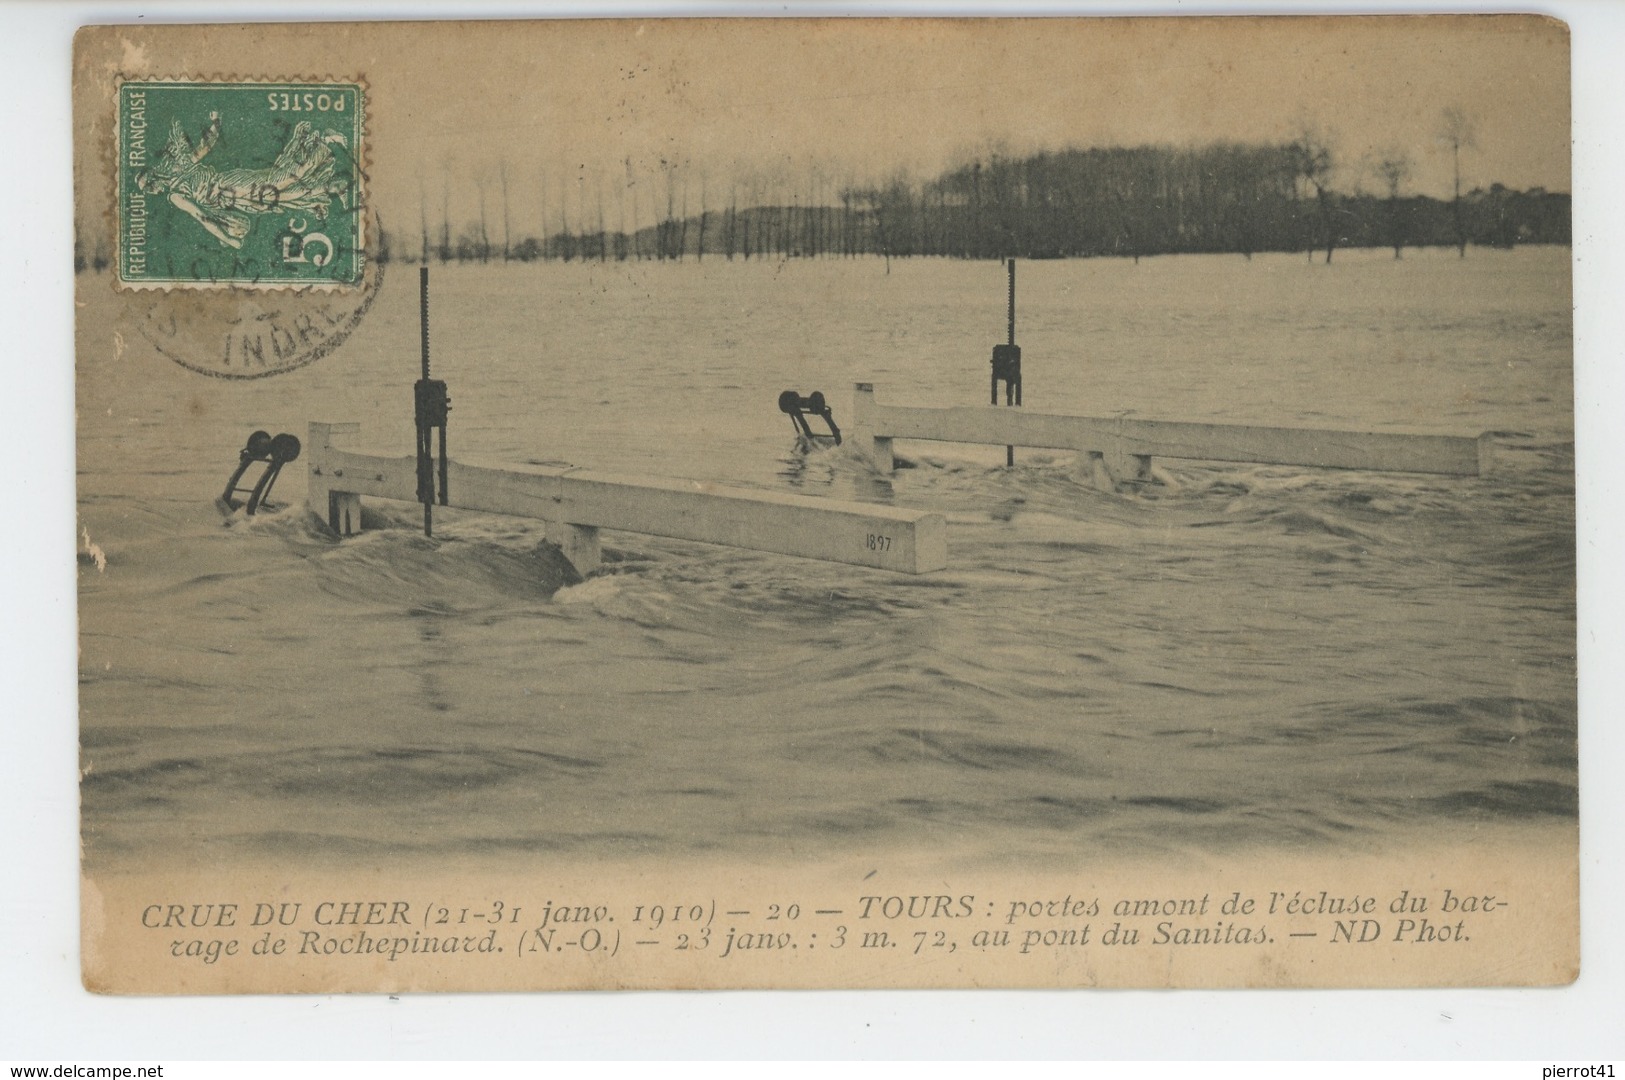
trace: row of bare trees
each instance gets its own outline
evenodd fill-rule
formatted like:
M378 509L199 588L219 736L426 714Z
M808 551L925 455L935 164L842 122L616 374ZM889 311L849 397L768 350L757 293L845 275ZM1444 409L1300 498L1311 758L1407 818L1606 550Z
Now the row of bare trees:
M444 172L436 204L422 187L416 244L391 237L390 253L428 261L589 260L674 260L716 254L730 258L821 256L845 245L847 254L856 254L858 209L848 195L816 167L798 184L780 174L736 179L728 185L725 206L714 208L706 175L663 161L656 181L635 179L631 161L626 162L626 181L606 185L602 173L550 181L545 174L527 196L541 229L520 237L513 232L513 187L506 162L473 180L475 213L460 225L453 223L451 170ZM847 203L841 212L831 204L839 197ZM616 227L608 227L612 209Z
M624 175L606 184L602 171L530 178L528 192L505 160L473 177L472 215L465 189L455 216L449 164L435 193L422 186L416 237L395 226L379 232L377 258L422 261L597 261L884 256L945 256L962 258L1127 256L1190 252L1323 252L1327 262L1338 247L1391 246L1398 258L1406 247L1482 244L1569 242L1568 196L1541 191L1513 192L1498 185L1461 192L1461 154L1476 147L1475 123L1465 111L1453 107L1443 112L1436 138L1451 159L1454 190L1450 203L1406 192L1416 164L1405 150L1393 147L1360 162L1341 161L1331 138L1307 123L1287 142L1257 144L1220 142L1198 147L1105 147L1017 154L992 151L922 181L898 173L878 183L840 182L815 165L795 179L786 170L736 177L721 191L686 163L661 161L657 172L637 172L627 158ZM106 241L98 237L88 252L76 229L76 268L106 266ZM516 232L515 202L525 206L525 233ZM1375 179L1382 194L1366 193L1366 181Z
M1219 143L1191 148L1151 146L1074 149L1025 155L991 152L921 182L899 173L877 183L837 183L815 167L798 184L782 175L734 180L720 209L712 208L705 174L662 161L659 178L639 185L627 160L625 183L612 185L617 228L608 229L603 177L582 173L550 193L542 182L543 230L515 242L512 237L507 166L478 184L478 217L453 234L449 212L449 180L442 191L439 237L432 239L425 199L416 257L426 260L595 260L846 256L1061 257L1206 252L1301 251L1331 259L1338 246L1392 246L1398 258L1406 247L1454 245L1462 256L1471 243L1568 242L1567 197L1536 191L1516 194L1496 185L1462 194L1461 154L1476 147L1475 123L1465 110L1453 106L1442 113L1435 141L1450 155L1454 192L1445 215L1440 201L1405 192L1416 165L1405 150L1393 147L1359 162L1340 161L1332 138L1307 122L1290 141L1266 144ZM500 247L492 236L486 202L500 193L502 230ZM1374 178L1386 198L1377 199L1363 189Z
M591 261L881 256L946 256L958 258L1128 256L1179 253L1298 251L1331 260L1337 247L1379 247L1454 246L1568 242L1568 196L1541 191L1515 192L1498 185L1457 194L1448 202L1405 192L1413 164L1400 152L1384 152L1357 173L1379 181L1380 192L1338 190L1333 181L1338 165L1329 142L1309 135L1283 144L1222 143L1196 148L1146 146L987 156L920 182L897 175L882 183L791 191L788 201L753 205L761 191L735 183L723 208L711 209L702 186L692 207L685 187L671 183L647 226L617 207L626 227L608 230L603 200L556 204L551 230L515 238L505 197L498 214L481 199L477 216L454 233L443 205L437 231L424 210L416 246L380 255L446 261L536 260ZM503 169L496 192L507 192Z

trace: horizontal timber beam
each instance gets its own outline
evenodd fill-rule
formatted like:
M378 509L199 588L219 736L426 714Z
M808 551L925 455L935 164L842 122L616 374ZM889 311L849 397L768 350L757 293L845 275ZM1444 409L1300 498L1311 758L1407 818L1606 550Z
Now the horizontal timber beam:
M1473 437L1360 432L1262 426L1055 415L1019 408L979 406L936 408L888 406L876 403L872 383L856 383L852 416L853 444L886 472L893 467L891 440L899 438L1073 450L1090 456L1098 479L1103 466L1109 481L1148 478L1153 457L1364 470L1471 476L1484 472L1490 448L1490 434Z
M527 466L494 468L448 462L448 490L450 507L543 520L550 537L583 575L597 568L599 557L598 529L647 534L917 574L943 569L947 560L945 520L939 513L720 486L707 482L624 475L564 467ZM309 506L343 536L360 531L360 498L367 497L417 502L417 464L413 456L390 457L362 454L333 446L335 437L356 433L358 424L311 423L309 431Z

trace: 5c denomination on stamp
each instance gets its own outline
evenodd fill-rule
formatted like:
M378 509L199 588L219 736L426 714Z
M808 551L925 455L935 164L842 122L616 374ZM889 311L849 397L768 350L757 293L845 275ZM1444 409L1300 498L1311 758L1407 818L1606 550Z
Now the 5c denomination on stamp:
M363 154L365 95L361 82L126 80L117 93L117 280L121 288L342 288L360 285L364 269Z

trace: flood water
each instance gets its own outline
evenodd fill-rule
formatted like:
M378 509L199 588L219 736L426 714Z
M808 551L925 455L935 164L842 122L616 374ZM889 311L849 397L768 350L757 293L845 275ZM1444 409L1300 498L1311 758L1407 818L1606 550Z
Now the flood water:
M874 381L882 404L982 404L991 346L1005 339L1005 274L1001 264L932 260L434 266L434 375L450 383L452 456L587 466L935 510L948 517L949 569L918 577L629 534L606 534L604 572L574 584L536 522L442 510L427 541L413 505L369 503L368 533L340 544L303 510L303 460L277 484L278 512L225 519L213 504L250 430L304 432L309 419L359 421L358 447L409 454L418 339L416 267L392 266L367 318L343 347L307 368L250 383L210 379L114 343L115 325L81 326L78 392L80 526L107 562L81 558L83 813L89 859L396 859L818 854L873 846L1051 858L1259 847L1364 848L1440 828L1572 822L1576 809L1575 574L1569 250L1338 253L1331 267L1286 255L1029 262L1018 267L1026 407L1050 412L1497 436L1494 475L1464 479L1165 461L1179 486L1108 495L1081 481L1068 454L994 448L898 442L911 467L883 479L842 449L798 453L776 401L782 389L822 390L845 424L853 380Z

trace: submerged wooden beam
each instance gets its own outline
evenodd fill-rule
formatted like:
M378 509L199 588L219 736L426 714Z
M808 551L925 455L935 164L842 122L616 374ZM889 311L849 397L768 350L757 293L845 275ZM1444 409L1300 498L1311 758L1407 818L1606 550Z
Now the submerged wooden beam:
M525 466L494 468L449 462L447 488L450 507L543 520L549 537L583 574L599 565L598 529L648 534L917 574L946 568L946 521L937 513L721 486L706 482L626 475L565 467ZM358 431L357 424L310 424L308 505L343 536L360 530L359 499L365 496L412 503L418 499L415 457L388 457L358 453L333 446L334 438Z
M1473 437L1360 432L1246 425L1071 416L1041 413L1030 410L981 406L942 408L885 406L875 403L872 383L855 384L852 442L884 471L892 469L892 440L899 438L1074 450L1087 455L1097 477L1102 469L1114 480L1147 478L1154 457L1331 468L1473 476L1484 472L1490 447L1489 434Z

